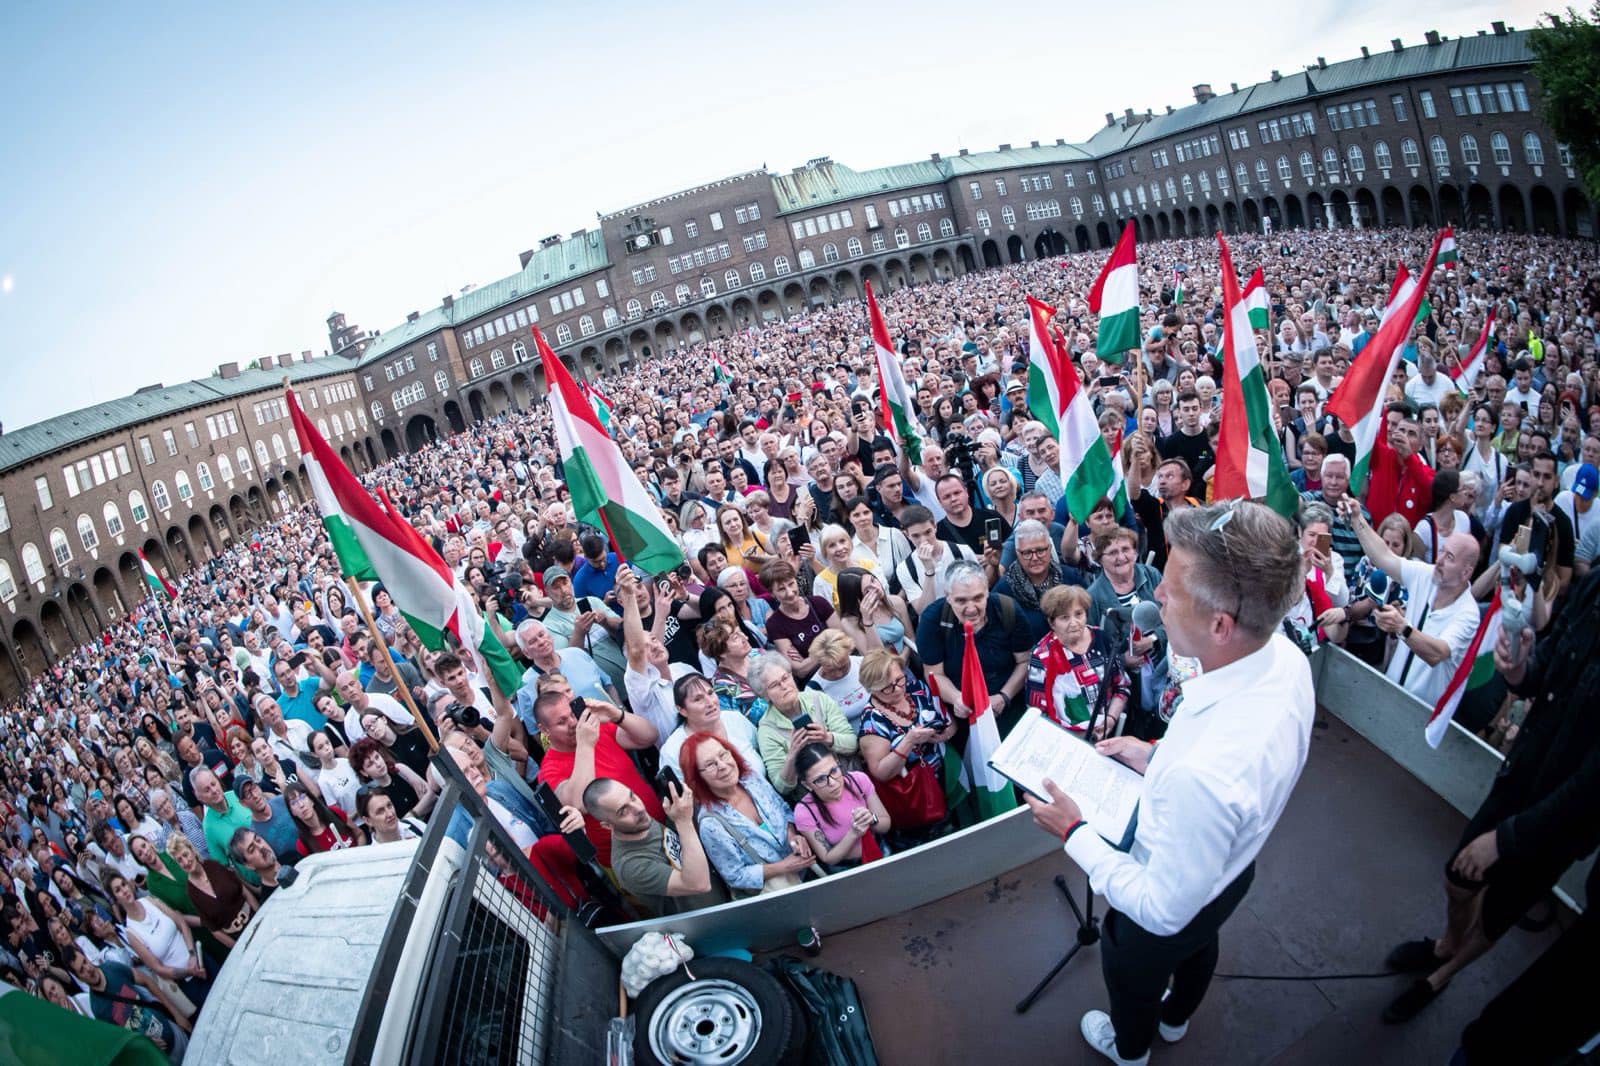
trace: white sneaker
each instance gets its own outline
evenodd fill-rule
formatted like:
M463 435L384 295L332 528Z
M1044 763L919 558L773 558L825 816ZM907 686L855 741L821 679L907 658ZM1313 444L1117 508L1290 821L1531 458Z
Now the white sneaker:
M1175 1026L1170 1026L1161 1021L1158 1025L1158 1033L1163 1040L1169 1043L1175 1043L1183 1039L1188 1030L1188 1022Z
M1119 1066L1146 1066L1149 1060L1148 1052L1136 1059L1123 1058L1117 1052L1114 1026L1108 1014L1104 1011L1092 1010L1084 1015L1079 1026L1086 1041L1095 1049Z

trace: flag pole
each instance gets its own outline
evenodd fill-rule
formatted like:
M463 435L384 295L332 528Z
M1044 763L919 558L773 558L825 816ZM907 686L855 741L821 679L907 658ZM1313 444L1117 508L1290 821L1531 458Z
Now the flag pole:
M400 675L388 646L374 621L367 603L353 577L343 576L345 581L374 641L390 662L395 675L396 691L413 716L418 727L425 739L432 754L438 754L439 743L427 721L415 703L409 688Z

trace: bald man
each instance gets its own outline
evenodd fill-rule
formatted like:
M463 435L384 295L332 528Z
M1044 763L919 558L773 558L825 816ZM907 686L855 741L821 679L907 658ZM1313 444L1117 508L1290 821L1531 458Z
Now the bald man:
M1378 608L1373 617L1380 630L1399 639L1386 673L1389 679L1432 708L1437 702L1463 658L1480 622L1480 610L1470 591L1471 576L1479 556L1479 545L1466 531L1457 531L1440 541L1434 565L1399 557L1388 548L1350 497L1341 502L1341 512L1356 531L1362 547L1372 563L1407 589L1407 602L1403 608L1392 604Z
M351 744L367 735L360 722L362 715L371 711L379 712L402 730L414 727L415 719L406 707L391 695L367 692L362 688L357 668L343 669L336 676L334 689L347 706L345 725Z

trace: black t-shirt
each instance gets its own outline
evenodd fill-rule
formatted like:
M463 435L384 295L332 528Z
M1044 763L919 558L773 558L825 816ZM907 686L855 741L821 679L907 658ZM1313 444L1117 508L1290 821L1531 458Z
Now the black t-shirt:
M1158 440L1158 449L1163 459L1184 458L1190 469L1192 480L1189 493L1197 498L1203 499L1206 494L1204 475L1215 464L1215 454L1208 435L1204 430L1192 436L1179 430Z
M1504 513L1500 527L1499 544L1511 544L1523 524L1532 524L1528 549L1537 555L1541 575L1552 560L1557 566L1573 567L1575 557L1575 540L1570 520L1560 509L1553 508L1548 514L1534 511L1528 499L1510 504Z
M202 761L199 765L209 767L216 773L224 790L232 790L232 768L220 751L213 747L201 746ZM183 765L181 777L181 787L184 797L190 806L200 806L199 802L192 790L189 779L190 766Z
M885 435L880 433L869 439L858 436L858 441L856 453L860 458L863 470L869 478L875 468L872 460L874 451L885 448L893 449L893 442Z
M941 539L966 545L973 553L981 557L985 547L984 537L988 522L993 519L1000 523L1000 541L1002 545L1011 535L1012 525L997 512L987 508L973 507L971 520L967 526L958 526L952 523L948 516L937 523L936 532Z

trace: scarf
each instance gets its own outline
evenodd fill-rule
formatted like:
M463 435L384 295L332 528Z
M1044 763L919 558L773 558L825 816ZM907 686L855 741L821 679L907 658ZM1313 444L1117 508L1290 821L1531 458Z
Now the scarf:
M1056 682L1064 676L1076 677L1071 666L1069 653L1053 632L1046 635L1035 647L1032 655L1044 665L1044 676L1042 688L1032 684L1035 675L1031 669L1028 690L1029 704L1047 717L1080 732L1090 716L1079 689L1079 695L1075 700L1070 697L1062 712L1066 719L1062 722L1053 705Z
M1062 583L1059 566L1052 562L1047 572L1044 584L1037 588L1025 573L1018 557L1007 569L1004 576L1009 585L1012 598L1025 610L1037 611L1042 594L1049 589Z

